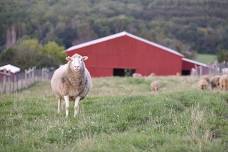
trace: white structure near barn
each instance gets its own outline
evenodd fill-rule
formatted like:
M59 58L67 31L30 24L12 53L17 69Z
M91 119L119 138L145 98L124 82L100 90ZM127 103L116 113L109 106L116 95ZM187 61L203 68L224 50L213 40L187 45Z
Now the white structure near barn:
M12 76L19 72L20 72L21 69L19 67L9 64L5 65L0 67L0 77L1 79L4 75L8 76Z

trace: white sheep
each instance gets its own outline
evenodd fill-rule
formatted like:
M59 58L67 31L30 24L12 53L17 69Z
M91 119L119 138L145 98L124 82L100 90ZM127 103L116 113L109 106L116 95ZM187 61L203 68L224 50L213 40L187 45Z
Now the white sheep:
M206 80L210 85L210 76L209 75L205 75L200 78Z
M90 90L92 86L92 80L89 72L86 67L84 63L84 61L88 59L88 57L86 56L82 56L78 54L76 54L71 57L66 57L67 63L59 67L54 73L51 80L51 87L54 93L58 98L58 113L60 113L60 108L62 100L66 101L65 102L66 117L68 117L69 111L69 99L73 99L75 100L74 109L74 117L79 113L80 109L79 105L81 100L87 95Z
M157 74L154 73L151 73L147 76L149 77L153 77Z
M223 90L227 91L228 89L228 75L224 74L226 75L222 75L219 80L220 89Z
M151 82L151 84L150 85L152 94L155 93L157 93L159 91L160 87L161 86L159 81L158 80L156 81Z
M211 76L210 81L211 87L212 89L219 88L219 82L220 76L218 75L216 75L212 77Z
M133 73L132 77L137 78L141 78L142 76L142 74L138 73Z
M198 81L198 85L201 90L207 90L209 87L209 81L203 78Z

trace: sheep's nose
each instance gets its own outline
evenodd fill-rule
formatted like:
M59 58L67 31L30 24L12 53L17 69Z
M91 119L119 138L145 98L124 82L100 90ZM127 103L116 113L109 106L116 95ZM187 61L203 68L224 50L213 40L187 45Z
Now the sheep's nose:
M74 66L75 70L80 70L80 66Z

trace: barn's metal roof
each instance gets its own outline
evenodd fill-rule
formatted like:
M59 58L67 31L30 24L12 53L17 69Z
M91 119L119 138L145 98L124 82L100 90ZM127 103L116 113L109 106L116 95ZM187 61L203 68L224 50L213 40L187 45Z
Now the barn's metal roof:
M208 67L206 64L193 60L185 58L184 58L181 60L188 62L202 66L207 67Z
M5 65L0 67L0 71L3 70L4 70L8 71L12 73L16 73L20 71L20 68L17 67L13 65L9 64Z
M124 31L122 32L108 36L94 40L87 42L77 45L71 47L66 50L66 52L76 50L80 48L81 48L92 45L102 42L117 38L124 36L128 36L132 38L143 42L150 45L154 46L163 50L174 54L182 57L184 56L180 53L174 50L158 44L142 38L134 35Z

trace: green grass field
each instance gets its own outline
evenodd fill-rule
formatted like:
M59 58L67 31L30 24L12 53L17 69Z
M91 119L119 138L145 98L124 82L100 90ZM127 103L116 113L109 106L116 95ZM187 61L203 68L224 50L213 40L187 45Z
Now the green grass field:
M183 77L168 77L138 78L120 78L99 78L93 79L93 89L88 97L81 102L81 114L76 118L73 117L73 103L71 103L69 118L65 118L65 113L57 114L57 102L51 92L49 82L41 82L34 85L28 89L13 95L4 95L0 96L0 151L7 152L31 152L35 151L40 152L46 151L60 152L64 151L69 152L108 152L112 151L121 152L156 151L163 152L181 152L185 151L198 152L220 152L227 151L228 147L228 93L217 91L200 91L196 86L197 78ZM149 83L155 79L161 81L161 89L159 93L155 95L151 95Z
M217 60L217 56L212 54L197 54L196 59L197 61L207 64L209 64L213 63Z

